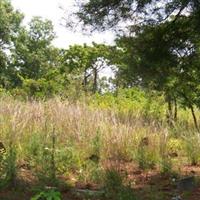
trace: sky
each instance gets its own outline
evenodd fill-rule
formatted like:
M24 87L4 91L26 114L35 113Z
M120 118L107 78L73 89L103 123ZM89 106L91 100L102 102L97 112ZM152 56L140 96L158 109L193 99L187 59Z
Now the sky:
M103 33L88 35L87 36L79 32L75 33L69 30L61 24L62 19L65 15L63 11L60 8L61 6L68 9L72 11L74 2L74 0L11 0L12 4L14 8L20 10L25 15L24 24L26 24L30 21L33 16L40 16L44 18L46 18L52 21L54 25L55 33L56 31L57 37L55 41L54 40L54 45L58 47L65 48L66 48L70 45L77 44L81 44L85 43L90 44L93 40L97 43L103 43L112 44L112 43L114 39L114 34L110 32Z

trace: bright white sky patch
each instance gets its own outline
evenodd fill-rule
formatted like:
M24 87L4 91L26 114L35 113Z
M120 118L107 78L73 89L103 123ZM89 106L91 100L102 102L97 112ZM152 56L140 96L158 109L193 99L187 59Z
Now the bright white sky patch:
M24 12L25 18L24 23L26 24L30 21L33 16L40 16L44 18L46 18L52 21L57 35L57 39L54 41L54 45L58 47L67 48L69 45L78 44L88 43L89 44L93 41L97 43L106 43L110 44L113 42L114 38L114 34L113 34L109 32L98 34L97 33L90 36L83 35L82 33L75 33L66 29L65 27L61 26L61 20L63 16L64 12L60 9L60 5L68 9L73 9L73 4L74 0L11 0L12 4L14 8L20 10L23 14Z

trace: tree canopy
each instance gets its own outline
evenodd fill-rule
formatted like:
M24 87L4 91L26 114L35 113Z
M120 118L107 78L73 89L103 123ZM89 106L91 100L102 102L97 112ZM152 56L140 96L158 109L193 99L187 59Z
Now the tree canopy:
M20 24L23 18L23 15L19 12L14 10L10 2L6 0L0 0L0 76L0 84L4 87L6 87L9 82L8 76L9 72L8 68L9 66L9 58L8 53L11 49L12 48L12 44L16 37L19 29L20 28Z
M74 13L85 25L89 25L94 27L99 30L105 30L106 28L110 28L114 27L120 23L125 21L126 22L138 24L157 24L170 19L173 15L174 21L183 14L187 14L196 20L196 28L199 24L198 19L199 18L200 4L198 0L168 0L166 1L162 0L156 1L158 0L114 0L110 1L102 0L90 0L90 1L79 3L78 7L78 11Z
M84 26L88 26L93 30L103 31L109 29L116 29L119 33L116 41L116 45L122 53L114 55L118 69L116 79L119 86L126 87L138 86L149 89L153 89L164 93L169 106L169 113L172 109L172 102L178 100L182 105L191 109L195 121L193 105L199 107L199 86L200 74L199 49L200 33L199 35L200 3L198 0L169 0L165 1L161 0L157 1L153 0L115 0L109 1L103 0L89 1L78 4L78 11L74 14Z
M191 109L195 120L194 106L200 108L200 40L199 20L200 18L200 3L196 0L169 0L165 1L161 0L157 1L153 0L113 0L111 1L99 0L80 1L77 10L74 14L84 26L92 28L91 30L98 30L102 31L110 28L118 30L115 44L109 45L93 43L90 45L74 45L64 49L57 48L52 44L56 37L51 20L34 17L27 26L22 25L23 14L13 9L9 0L0 0L0 87L14 94L24 94L33 97L49 97L55 95L59 95L70 96L71 92L78 96L81 93L88 94L102 92L105 86L109 88L109 81L102 75L102 71L106 68L110 69L115 67L115 76L111 80L112 88L111 92L116 92L120 88L140 87L144 90L154 90L163 95L164 95L169 108L169 116L173 115L172 112L174 106L177 111L177 101L181 106Z

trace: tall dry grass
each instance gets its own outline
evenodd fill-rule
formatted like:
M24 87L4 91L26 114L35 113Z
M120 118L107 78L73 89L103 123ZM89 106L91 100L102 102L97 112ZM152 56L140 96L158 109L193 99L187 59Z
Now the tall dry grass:
M136 163L144 168L155 167L159 166L164 169L170 164L166 158L170 158L170 153L176 152L182 157L185 163L185 157L189 157L188 152L191 151L185 143L185 133L183 139L180 133L178 138L172 134L175 128L173 130L167 126L151 119L147 124L136 110L137 115L121 115L115 111L91 107L85 103L78 102L74 103L56 98L46 101L29 101L23 102L8 97L0 98L0 141L4 144L6 149L14 148L16 152L16 169L19 170L20 166L24 163L36 174L40 177L50 176L52 168L52 133L54 130L55 138L55 154L53 158L56 165L56 175L68 175L72 174L86 179L97 178L103 167L103 163L111 160L130 161ZM141 147L141 142L144 138L148 138L148 144ZM182 130L178 127L176 131L186 132L188 130ZM96 156L96 162L92 162L92 157ZM198 155L194 158L198 161ZM187 138L191 137L187 134Z

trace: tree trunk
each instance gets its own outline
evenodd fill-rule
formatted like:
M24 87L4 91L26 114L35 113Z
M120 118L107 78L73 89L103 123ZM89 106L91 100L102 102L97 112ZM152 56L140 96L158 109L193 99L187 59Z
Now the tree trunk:
M176 98L174 98L174 120L176 123L177 119L177 114L178 116L177 112L178 114L177 102Z
M97 81L98 75L97 68L94 67L93 70L94 75L93 88L93 93L96 93L98 88Z
M195 127L199 133L199 129L196 116L195 113L192 101L183 93L180 94L185 98L186 102L188 102L188 107L190 108L192 115Z
M173 110L172 101L170 96L168 96L167 99L168 106L167 117L167 121L170 126L172 125L173 119Z
M192 105L190 105L191 112L192 114L195 127L199 133L199 129L198 125L197 120L194 109Z
M117 76L116 77L116 82L115 86L117 88L115 88L116 90L115 95L116 93L116 97L118 97L119 89L119 80Z
M87 69L85 69L84 74L83 87L84 85L84 91L87 92Z

